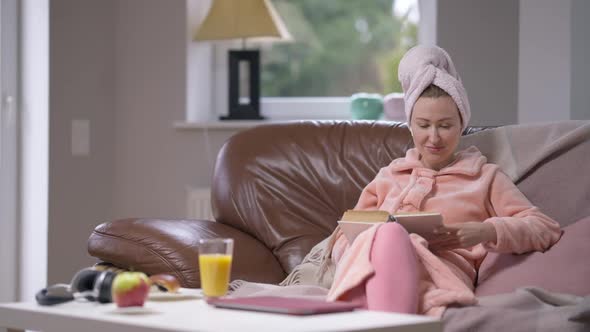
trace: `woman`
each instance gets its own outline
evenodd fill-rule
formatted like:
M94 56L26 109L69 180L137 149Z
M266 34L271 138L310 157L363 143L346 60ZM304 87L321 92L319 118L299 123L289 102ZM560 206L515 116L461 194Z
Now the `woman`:
M440 317L449 304L471 305L477 303L473 292L478 268L488 251L515 253L547 249L559 239L561 232L558 224L533 206L497 165L486 163L486 159L475 146L462 151L456 151L462 133L469 123L470 109L466 93L449 55L439 47L417 46L408 51L401 60L398 71L404 94L405 112L415 147L407 151L406 156L392 161L388 166L381 169L373 181L364 188L354 209L363 210L383 210L391 213L425 211L442 213L444 225L436 239L429 242L415 234L409 234L396 223L377 224L357 236L353 243L349 243L338 226L331 236L314 247L301 265L302 269L297 268L278 286L244 282L240 280L232 282L233 296L269 295L326 297L330 300L358 301L370 310L425 314ZM314 264L306 265L307 257L322 257L319 269Z
M461 133L469 124L470 110L466 92L448 54L439 47L417 46L406 53L399 64L399 76L404 92L405 111L415 147L380 171L376 177L363 191L355 208L361 210L384 210L391 213L423 211L436 211L442 214L446 227L440 230L437 239L428 242L416 234L408 234L399 224L389 223L372 227L357 237L353 243L349 243L338 229L334 235L336 240L331 253L336 266L335 276L328 295L328 300L349 300L360 301L370 310L416 313L441 316L447 305L454 304L473 305L476 301L473 291L477 269L488 251L521 253L533 250L545 250L559 239L561 232L558 224L530 203L497 165L486 163L486 159L474 146L456 153Z

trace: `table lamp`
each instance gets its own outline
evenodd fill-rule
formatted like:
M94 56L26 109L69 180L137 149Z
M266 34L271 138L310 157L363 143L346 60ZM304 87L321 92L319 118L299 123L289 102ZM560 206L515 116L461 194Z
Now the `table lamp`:
M245 39L255 39L260 41L273 40L290 40L291 36L272 4L269 0L214 0L206 17L194 36L194 40L200 41L211 40L242 39L242 50L229 50L229 91L228 98L229 112L227 116L220 117L221 120L245 120L264 119L260 114L260 53L258 49L245 49ZM249 94L249 100L247 104L240 102L240 65L242 61L247 62L249 74L248 86Z

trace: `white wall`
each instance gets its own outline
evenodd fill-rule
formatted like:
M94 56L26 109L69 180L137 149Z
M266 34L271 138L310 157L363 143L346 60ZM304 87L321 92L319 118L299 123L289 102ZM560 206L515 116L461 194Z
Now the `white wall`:
M571 39L571 17L572 11L571 0L560 1L546 0L520 0L520 44L518 66L519 78L518 91L519 89L518 118L520 123L553 121L570 119L570 112L571 102L570 97L572 66Z
M590 57L590 20L587 19L590 12L590 1L584 0L572 0L571 43L571 67L572 71L571 82L571 119L577 120L590 119L590 66L588 60Z
M438 1L437 12L437 44L449 52L461 76L470 100L472 116L471 125L495 125L512 124L517 122L517 107L518 93L517 89L518 71L518 2L511 0L483 1L462 0L446 0Z
M49 51L49 0L26 0L21 2L21 10L23 14L22 26L21 63L21 124L20 185L20 200L19 255L19 284L14 286L19 288L18 296L20 300L32 301L36 291L46 285L48 264L48 195L49 177L48 173L49 153L49 65L48 61ZM61 241L68 242L68 237L63 237Z
M449 51L462 77L471 101L473 125L494 125L554 121L574 119L590 119L590 95L587 88L590 84L590 65L586 62L590 55L590 43L588 38L590 23L586 18L590 12L590 2L582 0L519 0L484 1L456 0L421 0L432 8L436 8L437 18L436 43Z
M438 0L418 0L419 12L420 19L418 33L418 42L422 44L429 45L435 45L437 40L437 12Z
M590 83L590 66L587 61L590 56L590 43L587 38L590 31L590 22L586 19L590 11L590 2L582 0L564 0L559 2L548 0L520 0L520 21L519 92L519 121L523 123L528 122L541 122L573 119L580 120L590 120L590 95L587 90Z
M192 42L192 36L206 16L211 4L211 0L187 0L186 26L187 50L187 87L199 87L199 93L191 93L188 89L186 94L187 102L187 120L193 122L206 122L212 120L213 116L211 111L213 106L213 89L214 83L210 84L204 84L204 82L213 82L214 75L211 69L213 65L212 56L213 49L211 43L200 43ZM203 110L210 110L204 112Z

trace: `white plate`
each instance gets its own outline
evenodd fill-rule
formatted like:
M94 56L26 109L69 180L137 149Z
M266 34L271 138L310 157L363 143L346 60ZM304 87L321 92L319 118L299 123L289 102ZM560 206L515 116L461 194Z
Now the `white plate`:
M201 289L180 288L178 292L173 293L169 292L164 292L156 290L157 291L151 291L148 296L148 301L171 301L182 300L195 299L199 299L203 297Z

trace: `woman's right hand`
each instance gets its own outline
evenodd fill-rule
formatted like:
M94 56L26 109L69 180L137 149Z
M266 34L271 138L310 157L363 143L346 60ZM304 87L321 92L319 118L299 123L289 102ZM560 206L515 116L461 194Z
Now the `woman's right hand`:
M496 242L497 238L496 232L494 227L491 223L473 222L467 222L459 224L451 225L446 225L434 231L438 234L436 238L429 241L429 248L434 251L443 250L448 250L460 248L469 248L483 242Z

